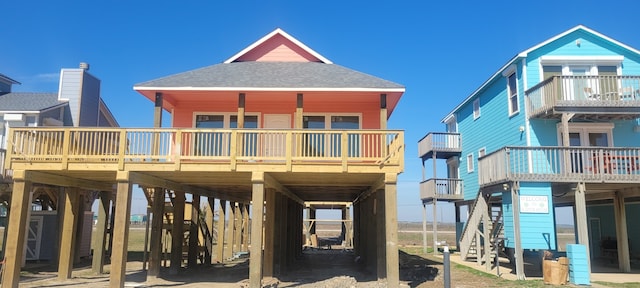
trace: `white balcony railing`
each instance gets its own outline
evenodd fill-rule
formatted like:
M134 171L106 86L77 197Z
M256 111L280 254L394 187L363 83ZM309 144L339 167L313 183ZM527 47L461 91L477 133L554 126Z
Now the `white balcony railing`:
M418 145L418 156L423 157L428 154L432 152L461 152L461 141L459 133L452 133L430 132L426 136L419 140Z
M461 179L445 178L432 178L424 181L420 183L420 193L421 199L431 199L435 198L440 199L463 199L463 183Z
M560 182L574 182L578 181L591 182L636 182L640 180L640 147L626 148L594 147L504 147L479 159L479 185L489 185L509 181Z
M546 79L525 92L526 98L528 102L528 113L534 117L538 115L546 115L555 108L560 107L580 107L584 108L603 107L615 107L619 108L640 106L640 76L554 76Z

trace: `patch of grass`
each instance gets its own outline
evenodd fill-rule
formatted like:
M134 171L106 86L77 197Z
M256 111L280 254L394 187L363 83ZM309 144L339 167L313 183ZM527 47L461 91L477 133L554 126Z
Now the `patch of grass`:
M599 284L604 286L618 288L627 288L640 287L640 282L636 282L620 283L616 283L597 281L592 282L598 284Z

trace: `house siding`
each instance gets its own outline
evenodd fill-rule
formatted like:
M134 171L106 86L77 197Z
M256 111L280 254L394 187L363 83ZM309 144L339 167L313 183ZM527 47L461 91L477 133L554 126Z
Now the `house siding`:
M79 126L97 126L98 122L99 113L100 93L100 80L87 73L83 73L83 82L81 90L81 95L82 99L81 103L80 118Z
M507 91L507 77L498 78L478 94L480 98L480 118L474 119L473 113L473 105L472 101L462 107L456 116L460 120L458 124L459 130L462 135L462 159L460 167L460 172L464 185L464 200L474 199L477 195L479 187L478 182L478 149L485 148L487 154L507 145L526 146L526 138L520 131L519 127L525 125L524 98L522 71L521 67L517 67L518 94L519 100L519 112L509 117L509 106ZM466 158L468 154L474 154L474 171L468 174Z
M601 205L591 206L587 208L587 215L588 219L596 219L600 220L600 239L604 240L608 238L616 239L616 230L614 209L612 205L607 204L605 205ZM627 232L628 234L630 251L634 254L636 253L640 246L640 231L631 225L627 225ZM627 223L633 223L639 219L640 219L640 203L628 203L625 205L626 219ZM600 256L600 252L599 249L593 249L594 257ZM600 247L600 243L590 243L596 247ZM592 240L598 238L597 235L590 235Z
M62 69L61 74L60 86L59 91L59 99L64 100L69 100L69 106L71 122L73 126L78 126L80 118L81 92L83 69Z
M541 183L521 182L519 193L520 197L527 196L546 196L548 200L547 206L548 208L548 213L526 213L520 212L520 233L522 241L522 249L546 249L555 250L557 249L555 225L555 219L551 191L551 187L549 183ZM505 246L511 248L515 248L514 235L514 223L513 200L510 192L503 192L503 206L504 228L506 239ZM524 207L520 207L521 212Z

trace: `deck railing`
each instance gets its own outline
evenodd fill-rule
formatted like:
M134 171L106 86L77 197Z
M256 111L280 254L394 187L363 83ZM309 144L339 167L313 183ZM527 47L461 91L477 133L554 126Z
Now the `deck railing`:
M424 181L420 183L420 193L421 199L439 198L450 199L463 199L463 183L461 179L447 178L432 178Z
M479 173L478 177L480 185L490 185L510 181L557 182L590 182L594 183L606 181L613 182L635 182L640 181L640 147L626 148L592 147L504 147L479 159Z
M189 161L210 162L250 163L261 162L298 162L302 161L348 163L368 163L373 162L379 165L401 165L404 157L404 131L376 130L310 130L214 129L131 129L109 128L54 128L12 128L9 143L9 161L48 162L118 163L122 164L132 162L185 162Z
M640 96L640 76L554 76L546 79L525 92L526 98L528 102L529 115L535 116L544 113L557 106L573 106L592 107L605 106L622 107L639 106Z
M426 136L419 140L418 145L418 156L422 157L431 152L461 152L461 145L460 134L456 133L430 132Z

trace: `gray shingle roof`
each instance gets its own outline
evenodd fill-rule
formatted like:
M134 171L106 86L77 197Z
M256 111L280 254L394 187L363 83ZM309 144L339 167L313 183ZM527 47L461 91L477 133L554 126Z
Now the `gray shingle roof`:
M232 62L213 65L137 84L134 88L157 87L188 87L227 88L231 87L244 88L332 88L356 88L405 89L402 85L340 66L335 64L328 64L312 62Z
M0 111L41 111L64 103L67 101L59 101L57 93L44 93L22 92L12 92L4 94L0 94Z
M13 84L21 84L21 83L1 73L0 74L0 80L4 80L6 82Z

